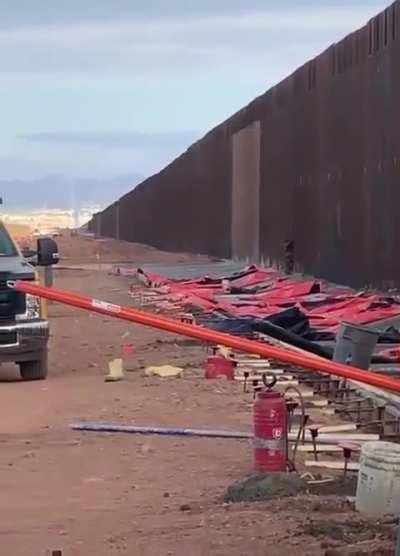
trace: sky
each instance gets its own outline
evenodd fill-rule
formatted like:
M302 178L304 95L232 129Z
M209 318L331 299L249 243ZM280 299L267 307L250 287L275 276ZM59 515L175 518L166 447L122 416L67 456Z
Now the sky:
M0 8L0 179L37 179L52 174L75 178L108 178L130 174L146 176L158 171L202 135L331 44L364 23L389 4L386 0L31 0L2 0Z

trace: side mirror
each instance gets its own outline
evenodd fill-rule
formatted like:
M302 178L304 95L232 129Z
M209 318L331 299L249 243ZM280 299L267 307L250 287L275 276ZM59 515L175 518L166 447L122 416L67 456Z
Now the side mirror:
M53 239L47 238L42 238L37 240L37 262L38 266L51 266L57 264L59 261L59 255L57 243Z

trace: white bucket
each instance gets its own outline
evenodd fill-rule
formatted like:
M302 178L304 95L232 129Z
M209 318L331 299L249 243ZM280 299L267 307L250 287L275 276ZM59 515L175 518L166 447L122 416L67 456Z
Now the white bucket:
M360 462L360 466L356 498L356 509L360 512L372 517L382 517L386 515L400 515L400 445L381 441L365 443L362 448Z

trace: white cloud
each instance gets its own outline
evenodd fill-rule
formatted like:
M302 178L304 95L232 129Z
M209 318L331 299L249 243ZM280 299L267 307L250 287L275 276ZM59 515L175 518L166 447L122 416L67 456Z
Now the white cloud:
M193 62L203 64L234 61L238 55L243 59L253 51L259 52L307 43L327 44L366 22L381 7L378 3L373 6L333 6L274 10L266 10L237 15L163 18L158 19L118 21L50 25L19 28L0 31L0 61L3 71L14 72L27 72L90 71L102 69L115 71L135 68L144 72L151 68L167 64L173 68L190 67Z
M107 46L123 44L150 43L179 42L181 38L212 35L216 38L234 33L265 32L279 33L290 32L339 32L353 28L365 23L367 19L379 10L379 4L372 6L342 6L312 7L308 10L304 9L266 10L236 15L154 19L150 20L112 21L107 22L63 25L62 24L19 28L0 32L0 46L29 46L80 47L98 45L104 46L104 41L111 41Z

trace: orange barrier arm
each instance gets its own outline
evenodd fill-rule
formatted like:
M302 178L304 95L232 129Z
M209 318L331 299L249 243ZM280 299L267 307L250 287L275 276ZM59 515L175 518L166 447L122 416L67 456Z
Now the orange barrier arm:
M223 345L244 352L254 354L314 371L329 374L397 392L400 392L400 380L386 376L382 376L369 371L362 370L332 361L316 358L275 347L259 342L234 336L202 327L159 316L134 309L113 304L65 291L33 284L27 281L8 282L9 287L14 288L19 291L101 314L185 336L214 344Z

